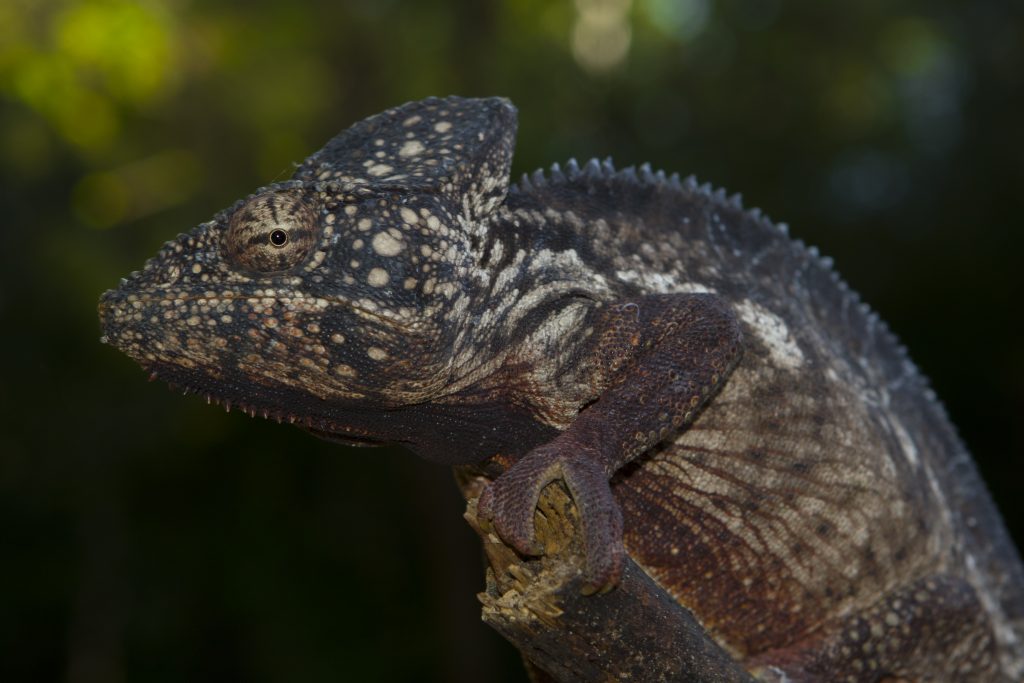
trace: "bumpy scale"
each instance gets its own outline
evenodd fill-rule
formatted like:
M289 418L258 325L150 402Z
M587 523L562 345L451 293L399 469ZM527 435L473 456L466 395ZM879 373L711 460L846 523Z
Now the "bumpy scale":
M886 329L817 255L734 198L645 168L616 171L609 163L570 164L508 183L517 114L507 100L451 98L412 102L357 123L301 164L291 180L264 188L176 240L100 301L105 340L172 384L253 414L294 423L320 436L349 443L397 442L430 459L450 464L476 463L498 456L514 462L482 495L478 510L504 540L524 553L538 553L533 532L534 508L543 486L561 479L573 496L583 522L588 590L612 589L626 553L696 617L718 643L764 680L1018 680L1024 673L1024 578L1019 559L967 454L918 372Z

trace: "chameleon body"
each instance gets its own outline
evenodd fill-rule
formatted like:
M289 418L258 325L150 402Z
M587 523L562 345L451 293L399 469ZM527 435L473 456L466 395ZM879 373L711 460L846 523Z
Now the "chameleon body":
M538 494L551 481L563 481L580 512L586 549L587 588L613 591L626 553L694 615L715 641L764 681L1018 680L1024 672L1024 582L1020 561L970 458L924 380L887 329L837 277L828 261L737 200L679 177L592 161L508 181L517 114L506 100L446 98L413 102L356 123L300 165L291 180L266 187L171 242L100 302L104 339L168 382L256 415L292 422L322 437L353 443L396 442L431 460L456 465L502 457L513 464L480 496L479 513L506 542L525 553L538 553L531 525Z

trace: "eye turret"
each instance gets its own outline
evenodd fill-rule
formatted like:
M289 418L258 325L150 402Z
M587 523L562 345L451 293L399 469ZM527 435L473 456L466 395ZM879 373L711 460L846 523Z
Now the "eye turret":
M305 260L315 244L318 227L316 214L299 193L292 191L273 191L256 196L240 207L230 218L225 239L226 254L229 261L240 269L262 273L275 273L289 270Z

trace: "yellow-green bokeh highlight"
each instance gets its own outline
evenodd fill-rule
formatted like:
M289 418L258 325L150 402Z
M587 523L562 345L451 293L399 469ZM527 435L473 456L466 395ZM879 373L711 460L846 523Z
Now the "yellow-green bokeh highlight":
M122 130L122 108L149 108L170 95L180 77L180 34L169 10L159 2L133 2L129 0L93 0L74 3L13 3L0 10L0 36L0 84L6 94L45 118L63 141L87 154L100 154L111 147Z

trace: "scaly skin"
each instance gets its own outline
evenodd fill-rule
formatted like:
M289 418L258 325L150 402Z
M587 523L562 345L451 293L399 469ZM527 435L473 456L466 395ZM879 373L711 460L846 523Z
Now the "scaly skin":
M679 178L592 162L508 183L516 110L505 100L446 98L410 103L355 124L306 161L289 181L266 187L174 241L100 301L105 338L157 376L225 404L300 426L324 438L361 443L397 442L432 460L450 464L478 463L498 455L514 463L480 496L478 513L504 540L524 553L537 553L531 521L540 489L557 478L565 481L583 520L588 591L613 589L627 554L697 618L718 643L764 680L1018 680L1024 673L1024 571L983 485L937 401L895 340L818 256L736 200Z

